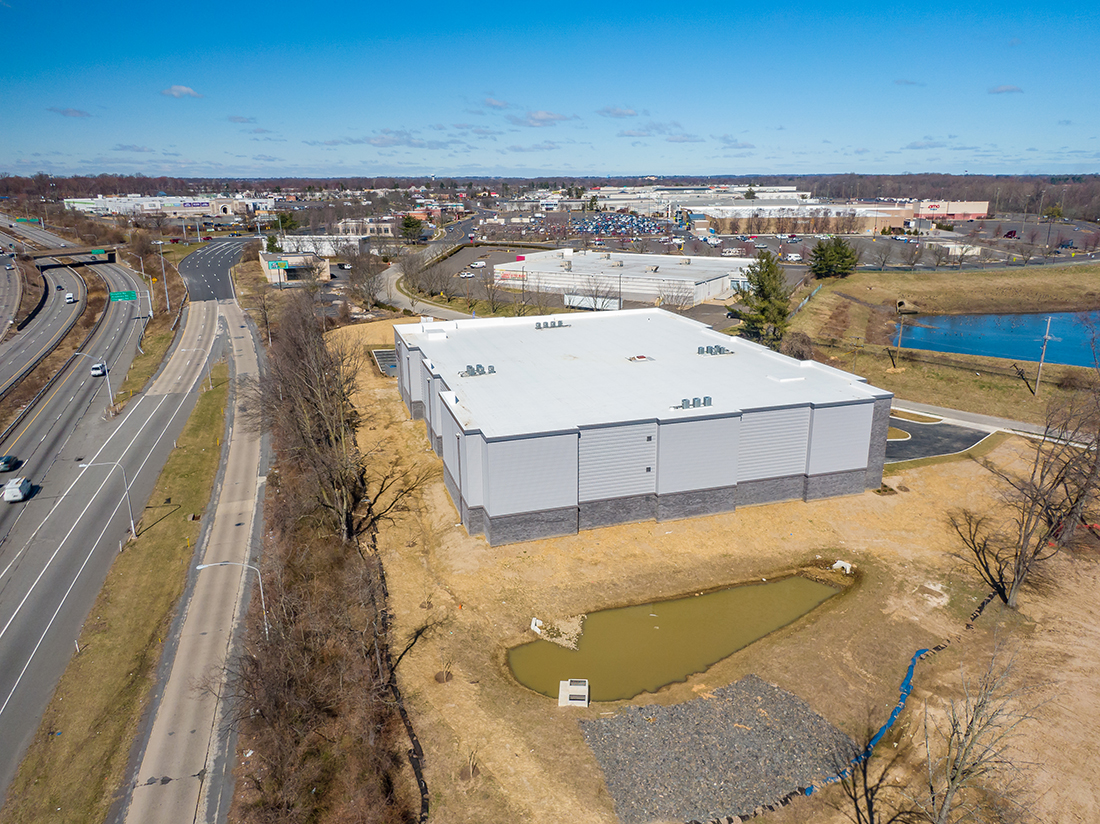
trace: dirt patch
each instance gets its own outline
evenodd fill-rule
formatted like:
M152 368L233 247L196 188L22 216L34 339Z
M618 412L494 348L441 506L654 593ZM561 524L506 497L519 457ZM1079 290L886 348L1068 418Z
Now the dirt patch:
M1100 733L1100 685L1095 677L1100 659L1100 610L1092 594L1100 584L1100 571L1093 560L1062 559L1057 577L1044 594L1028 593L1018 614L990 607L972 632L964 629L970 614L987 593L957 561L943 513L951 507L987 508L996 499L990 473L971 460L899 469L889 480L900 495L865 494L838 499L747 507L732 513L672 522L643 522L501 547L467 536L440 479L423 490L419 509L381 532L380 545L390 584L396 646L400 647L426 622L433 625L402 661L397 674L425 753L433 822L617 822L615 810L598 762L581 735L579 721L607 718L628 706L677 705L753 674L802 699L813 711L853 738L885 721L913 652L953 639L946 651L918 665L910 713L958 695L959 665L978 660L998 633L1022 644L1021 677L1037 683L1055 680L1037 721L1027 726L1017 751L1036 766L1028 778L1041 810L1063 822L1097 821L1100 799L1089 770L1091 741ZM810 614L682 682L632 700L558 709L556 702L523 688L510 676L506 650L535 637L529 628L532 615L551 623L599 609L674 597L811 566L839 579L843 573L825 569L838 559L853 563L857 582ZM419 461L439 462L428 446L423 422L408 421L394 382L365 371L359 401L384 408L394 421L380 446ZM841 820L817 794L767 815L778 823ZM369 345L392 341L392 322L349 327L336 333ZM1009 438L989 454L996 461L1017 461L1024 442ZM365 446L383 434L369 431L361 434Z

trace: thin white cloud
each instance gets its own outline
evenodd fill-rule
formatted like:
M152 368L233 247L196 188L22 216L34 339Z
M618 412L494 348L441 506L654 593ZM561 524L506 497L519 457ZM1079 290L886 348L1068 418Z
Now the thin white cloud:
M251 124L256 122L255 117L249 117L243 116L233 115L228 117L229 122L241 124Z
M495 109L506 109L510 106L507 102L490 97L486 97L483 102L485 106Z
M526 146L513 145L508 147L506 151L513 152L538 152L553 151L561 148L557 143L550 141L543 141L542 143Z
M630 130L622 130L616 134L619 137L630 137L634 138L643 137L649 137L653 134L647 130L640 130L632 129Z
M947 145L944 143L928 139L918 141L914 141L901 148L908 150L922 150L943 148Z
M179 85L174 85L161 91L162 95L176 98L189 97L201 98L202 96L190 87Z
M1023 90L1017 86L1013 85L1001 85L999 86L993 87L988 90L988 94L1009 94L1022 93Z
M543 110L529 111L523 116L508 115L507 120L517 126L525 126L535 128L554 126L559 122L574 119L574 117Z
M920 82L907 79L894 79L894 85L905 86L924 86L925 84Z
M85 111L73 108L67 108L49 107L47 110L61 115L65 117L78 118L84 118L93 116L91 114Z
M638 112L630 108L623 108L610 106L606 106L596 112L601 116L615 118L625 118L638 116Z
M715 138L722 143L725 148L734 149L752 149L756 148L754 144L744 142L731 135L724 134Z
M131 144L117 144L111 151L138 153L151 153L155 151L154 149L148 147Z
M702 138L696 135L686 134L674 134L666 137L666 142L677 143L688 143L705 142L704 138Z

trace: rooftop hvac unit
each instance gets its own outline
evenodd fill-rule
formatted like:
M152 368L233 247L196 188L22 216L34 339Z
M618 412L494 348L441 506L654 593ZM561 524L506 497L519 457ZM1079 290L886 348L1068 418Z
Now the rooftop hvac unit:
M610 253L601 253L600 255L600 259L603 259L610 260Z
M535 328L538 330L542 328L542 326L541 322L536 322L536 324Z
M653 265L651 266L647 266L646 269L647 272L651 272L655 273L658 271L659 267L658 265Z
M699 346L697 349L698 354L701 355L705 354L707 348L709 348L710 347Z
M691 408L691 403L689 398L683 398L681 404L681 408Z
M703 401L703 407L710 407L712 404L712 396L704 396ZM492 367L490 367L490 371L492 371Z
M563 269L567 271L571 271L572 267L572 261L564 261L561 265Z
M487 368L488 375L489 374L495 374L495 366L490 364ZM709 405L709 398L704 399L708 402L706 405Z
M699 397L695 397L692 401L692 407L695 408L699 408L701 405L701 400Z
M679 261L679 265L690 265L691 261L691 259L686 257L684 258L683 258Z
M616 260L611 262L611 267L620 268L624 266L623 261L619 260Z

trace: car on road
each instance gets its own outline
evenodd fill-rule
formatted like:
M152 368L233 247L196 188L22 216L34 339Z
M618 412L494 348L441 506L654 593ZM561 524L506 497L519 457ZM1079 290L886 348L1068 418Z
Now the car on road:
M56 287L57 292L58 291L63 291L65 288L64 284L58 283Z
M764 250L770 248L764 243L760 242L756 242L754 245L755 249Z
M795 253L790 253L785 256L785 261L793 263L799 263L803 260L801 254Z
M13 455L4 455L0 457L0 472L9 472L16 468L18 464L18 459Z
M464 271L458 274L459 277L464 279L471 278L475 277L474 272Z
M77 301L74 293L68 292L70 293L66 293L64 300L66 304L75 304Z
M31 485L28 479L24 478L13 478L6 483L4 487L4 500L10 503L23 501L30 495L31 489Z
M484 261L475 261L469 264L470 268L485 268L486 264Z
M340 263L339 268L343 270L348 270L352 269L352 265L349 263Z
M5 265L5 269L8 270L13 270L14 268L14 266L10 263Z
M106 375L108 370L106 364L101 362L91 365L90 373L92 377L101 377Z

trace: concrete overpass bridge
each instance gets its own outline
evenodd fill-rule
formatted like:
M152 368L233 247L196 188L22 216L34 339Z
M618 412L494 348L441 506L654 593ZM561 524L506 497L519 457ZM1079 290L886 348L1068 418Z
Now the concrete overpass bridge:
M76 247L68 246L50 249L27 250L26 254L34 261L36 266L41 270L60 266L116 262L117 252L123 247L117 244L109 245L88 246ZM60 262L60 258L70 258L74 260L69 264ZM84 260L75 260L79 257Z

